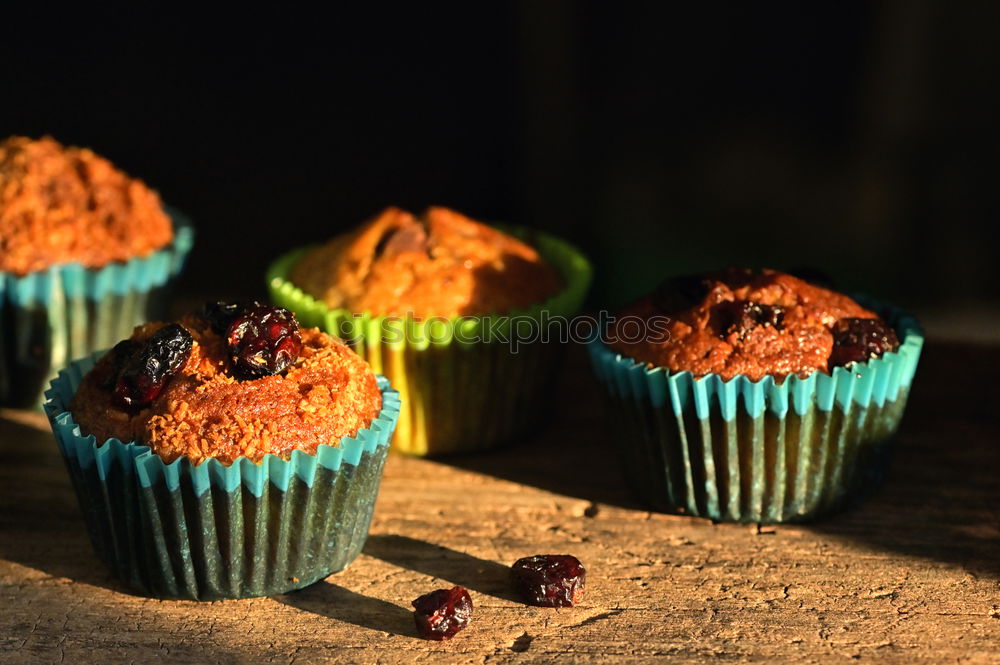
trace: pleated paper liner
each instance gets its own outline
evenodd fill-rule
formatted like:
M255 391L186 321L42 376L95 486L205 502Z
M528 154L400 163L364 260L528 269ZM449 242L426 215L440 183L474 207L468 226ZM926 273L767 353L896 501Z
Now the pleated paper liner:
M887 466L890 440L899 426L923 344L922 331L914 318L895 308L864 303L880 312L895 329L902 342L899 350L847 369L838 366L831 375L819 371L804 379L792 375L780 383L770 376L754 382L742 375L725 382L715 373L695 379L690 372L671 373L662 368L651 368L615 352L596 339L588 346L594 370L609 393L621 427L615 446L623 462L626 478L653 508L725 521L772 523L809 520L861 502L880 484Z
M382 410L372 425L352 438L344 438L338 447L320 445L315 456L295 450L288 461L269 454L258 465L243 457L228 467L213 459L196 466L183 458L166 465L149 447L112 439L99 446L93 436L83 436L67 407L83 377L102 353L75 362L58 374L46 396L45 408L74 486L96 554L122 582L139 593L153 597L204 600L230 599L278 594L304 587L346 567L360 552L367 537L390 438L399 413L399 396L384 377L377 377L383 400Z
M413 455L436 455L483 450L511 440L534 424L546 404L545 398L557 372L566 345L554 341L522 343L511 349L511 326L540 326L547 318L572 317L584 301L592 273L588 260L573 246L547 234L516 227L502 228L535 247L543 258L559 272L566 287L544 303L504 316L466 317L457 319L418 321L331 309L289 282L290 270L310 248L297 249L279 258L269 269L267 276L272 301L295 312L303 326L316 326L341 337L378 372L386 375L401 394L402 409L392 450Z
M17 408L40 408L44 388L58 371L72 360L112 346L130 335L135 326L150 320L162 319L165 312L169 283L181 270L194 241L194 229L186 218L171 209L175 235L170 245L146 257L93 269L75 263L58 265L23 276L0 272L0 404Z

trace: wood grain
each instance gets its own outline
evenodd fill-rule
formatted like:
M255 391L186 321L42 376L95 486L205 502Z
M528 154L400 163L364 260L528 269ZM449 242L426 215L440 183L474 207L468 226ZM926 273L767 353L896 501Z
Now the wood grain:
M598 391L578 352L568 363L563 394L571 398L554 407L553 422L532 439L501 452L443 461L391 458L365 553L347 570L303 591L276 597L212 603L160 601L127 594L94 558L67 478L46 424L34 414L6 413L0 423L0 663L504 663L766 662L771 663L1000 663L1000 423L991 382L1000 365L1000 347L932 346L927 349L898 441L894 465L887 485L864 507L813 525L756 528L646 512L625 488L611 459L618 442ZM506 567L518 557L538 553L572 553L588 567L588 590L582 606L558 610L525 607L508 594ZM453 583L469 587L476 606L473 625L450 642L432 643L416 638L408 603L419 594Z

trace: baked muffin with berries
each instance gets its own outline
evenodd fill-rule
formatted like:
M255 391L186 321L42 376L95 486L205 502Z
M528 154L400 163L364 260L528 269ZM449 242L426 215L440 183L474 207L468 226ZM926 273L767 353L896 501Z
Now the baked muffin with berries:
M731 521L779 522L811 519L862 499L876 486L884 471L889 441L898 428L924 340L916 320L897 308L851 297L785 273L769 270L730 269L708 274L667 279L657 290L620 311L602 338L589 344L591 359L622 419L625 472L642 496L657 508Z
M301 329L289 311L255 302L244 306L211 304L207 315L190 315L173 324L153 323L138 327L132 337L116 345L84 379L71 404L72 416L85 432L104 440L112 438L145 444L168 463L182 456L196 464L211 457L227 465L243 456L257 463L268 453L287 459L294 449L314 454L319 445L335 445L368 426L381 410L382 400L372 368L340 341L316 329Z
M655 292L621 311L611 331L611 348L638 361L675 372L687 371L697 376L716 374L726 381L740 374L756 381L766 376L781 377L792 374L804 377L816 371L829 372L835 367L873 359L898 348L899 341L893 328L875 312L861 306L850 297L807 282L792 275L770 270L731 269L701 276L685 276L667 280ZM649 330L656 319L662 320L662 330L636 336L636 330Z
M419 216L391 206L358 228L317 247L296 250L279 259L268 272L272 298L308 322L343 337L379 371L384 372L401 391L404 404L393 450L418 455L433 455L487 448L508 441L527 430L544 409L544 402L562 350L559 339L544 334L513 340L519 330L539 332L544 321L571 317L581 305L590 281L590 264L577 250L557 238L524 228L494 228L446 208L432 206Z
M64 146L51 138L10 137L0 143L0 303L5 313L0 326L0 353L9 360L0 364L0 405L24 407L38 404L44 384L66 362L108 346L129 333L136 324L163 314L165 288L181 268L194 236L189 224L175 213L167 213L157 193L89 149Z
M209 303L203 312L169 323L146 323L108 352L75 362L54 380L45 406L75 486L97 553L125 583L148 595L208 600L276 594L304 586L348 565L363 547L399 406L398 394L340 341L316 329L303 329L286 309L253 303Z

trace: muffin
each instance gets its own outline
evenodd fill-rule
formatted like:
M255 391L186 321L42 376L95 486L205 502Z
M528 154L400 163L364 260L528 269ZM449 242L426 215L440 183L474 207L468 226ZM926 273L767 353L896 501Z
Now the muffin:
M590 280L590 264L576 249L551 236L518 228L496 229L444 208L431 207L421 217L390 207L352 233L336 237L323 246L296 250L280 258L269 270L268 279L273 301L297 313L303 321L341 336L378 371L386 374L401 393L403 409L392 449L415 455L434 455L490 448L527 431L545 406L544 398L565 345L536 334L547 320L574 315L582 303Z
M772 522L808 520L861 500L875 489L885 472L890 441L901 419L924 339L916 320L896 308L847 296L778 271L731 269L709 274L669 279L651 294L625 308L589 349L595 371L606 387L623 426L622 454L627 477L643 498L659 510L681 512L725 521Z
M341 341L315 329L301 329L289 311L267 305L215 303L175 323L146 323L108 352L74 362L53 381L45 406L76 490L96 552L127 585L149 596L205 600L270 595L306 586L350 564L364 544L399 403L396 392Z
M564 288L560 274L531 246L511 236L445 208L431 207L420 219L401 209L389 207L354 234L336 238L325 245L307 252L291 271L290 280L329 308L421 319L435 317L448 319L464 315L504 314L546 301Z
M86 149L63 146L51 138L36 140L13 136L0 143L0 349L0 405L20 407L38 406L45 381L70 360L110 346L142 321L162 315L165 288L181 268L194 238L191 227L179 215L166 213L156 192L115 168L110 162Z

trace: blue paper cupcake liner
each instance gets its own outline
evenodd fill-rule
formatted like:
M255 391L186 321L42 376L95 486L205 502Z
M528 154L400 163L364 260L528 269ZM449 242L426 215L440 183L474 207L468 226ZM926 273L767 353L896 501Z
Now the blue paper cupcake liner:
M40 407L44 387L58 371L72 360L112 346L130 335L135 326L148 321L164 318L168 285L181 270L194 241L194 231L190 221L175 211L169 210L174 226L174 239L170 245L144 258L137 258L99 268L87 268L77 263L61 264L23 276L0 272L0 405L21 408Z
M900 310L860 299L865 305L880 312L897 332L902 344L897 351L850 368L836 367L831 374L816 372L805 378L790 376L779 382L769 375L756 382L741 375L725 381L715 373L696 378L689 372L672 373L663 368L653 368L617 353L597 339L588 345L593 368L610 396L622 427L619 444L626 477L641 496L657 510L695 515L722 521L771 523L809 520L862 500L879 485L887 466L889 442L900 422L923 344L923 334L915 319Z
M213 458L195 466L183 458L167 464L147 446L110 439L99 445L94 436L84 436L67 408L84 375L103 354L98 353L78 361L61 371L46 393L45 408L77 495L96 554L123 583L141 594L163 598L214 600L273 595L304 587L346 567L359 554L366 540L390 439L400 412L399 396L384 377L377 377L384 404L376 420L354 437L342 439L339 446L319 445L314 456L296 449L287 460L268 454L259 464L241 457L228 467Z

